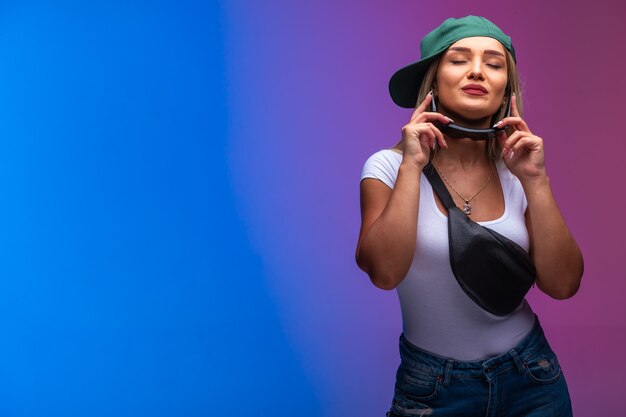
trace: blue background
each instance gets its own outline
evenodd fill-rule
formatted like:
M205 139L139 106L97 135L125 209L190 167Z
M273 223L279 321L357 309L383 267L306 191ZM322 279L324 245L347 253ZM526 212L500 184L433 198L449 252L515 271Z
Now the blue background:
M307 384L278 326L270 297L262 284L262 262L249 246L243 225L235 212L227 167L227 150L223 11L218 3L193 1L162 2L19 2L0 5L0 139L0 416L193 416L226 415L246 403L258 410L286 410L279 399L292 393L315 409Z
M626 38L622 18L625 6L616 0L602 0L566 6L537 0L518 5L487 0L477 5L458 0L422 1L272 1L59 1L52 3L32 1L4 2L0 7L0 411L0 416L382 416L391 401L401 320L396 294L375 289L353 262L359 223L359 172L368 155L395 143L411 112L394 106L387 93L388 78L396 69L419 58L418 40L447 17L480 14L493 20L512 35L525 88L526 121L545 140L547 168L559 205L586 258L586 271L581 290L573 299L557 302L533 289L528 297L565 369L576 415L615 415L626 406L621 388L626 365L603 360L620 355L626 345L623 256L626 219L601 202L611 194L614 208L626 205L623 189L625 144L618 123L623 117L626 59L614 46Z

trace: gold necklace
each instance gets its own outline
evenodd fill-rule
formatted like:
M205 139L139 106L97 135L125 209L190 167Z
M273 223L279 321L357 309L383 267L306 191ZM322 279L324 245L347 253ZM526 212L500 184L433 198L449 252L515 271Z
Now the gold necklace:
M465 214L470 215L471 211L470 201L475 198L478 194L484 190L490 181L493 173L493 167L490 171L490 173L486 181L482 187L475 194L469 198L466 198L459 193L452 185L447 179L439 168L435 165L434 161L430 161L435 168L439 174L450 188L464 201L464 205L462 210Z

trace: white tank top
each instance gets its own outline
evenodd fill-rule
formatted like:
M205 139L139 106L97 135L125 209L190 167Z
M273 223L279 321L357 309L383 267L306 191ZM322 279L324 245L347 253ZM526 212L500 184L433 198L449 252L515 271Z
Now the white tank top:
M404 335L412 344L437 355L464 361L478 360L505 353L518 344L533 327L535 316L526 300L512 313L506 316L497 316L487 312L474 303L461 289L452 273L449 257L447 217L437 207L432 188L423 173L420 180L420 194L416 249L412 264L406 276L397 288L402 314ZM490 228L511 239L528 251L529 239L524 217L527 201L520 182L506 167L500 159L496 164L503 191L505 206L504 214L499 219L478 223ZM384 149L372 155L366 162L362 171L361 179L370 178L378 179L393 189L402 159L402 154L388 149Z

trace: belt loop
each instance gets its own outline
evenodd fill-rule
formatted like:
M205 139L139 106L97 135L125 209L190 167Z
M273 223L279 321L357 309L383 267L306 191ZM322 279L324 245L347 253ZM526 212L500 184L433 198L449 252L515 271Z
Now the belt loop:
M445 386L449 386L451 380L451 376L454 363L454 360L450 359L449 358L446 362L446 368L445 366L443 385Z
M524 373L524 367L520 358L515 349L513 349L509 352L512 357L517 367L519 375Z

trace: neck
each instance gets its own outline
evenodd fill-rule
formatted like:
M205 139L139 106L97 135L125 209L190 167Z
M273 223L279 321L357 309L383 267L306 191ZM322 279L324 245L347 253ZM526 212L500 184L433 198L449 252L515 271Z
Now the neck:
M439 148L433 158L436 164L441 165L448 165L452 164L457 166L459 165L465 168L470 168L490 163L489 158L486 153L487 141L476 141L469 139L454 139L446 137L447 149Z

